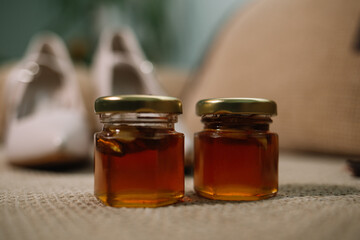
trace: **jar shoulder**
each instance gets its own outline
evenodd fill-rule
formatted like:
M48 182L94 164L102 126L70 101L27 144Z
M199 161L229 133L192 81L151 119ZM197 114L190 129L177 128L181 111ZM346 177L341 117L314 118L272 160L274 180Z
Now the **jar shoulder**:
M156 138L169 136L174 137L180 138L184 138L184 134L176 131L173 129L166 129L146 128L116 128L112 129L108 129L95 133L95 137L98 138L122 138L120 139L127 138Z
M219 129L215 129L217 130L211 129L205 129L203 130L195 133L194 136L197 137L212 137L216 138L221 137L226 137L230 138L242 136L252 137L263 136L272 137L278 139L278 134L274 132L268 131L257 131L249 130L251 131L232 129L225 129L227 130Z

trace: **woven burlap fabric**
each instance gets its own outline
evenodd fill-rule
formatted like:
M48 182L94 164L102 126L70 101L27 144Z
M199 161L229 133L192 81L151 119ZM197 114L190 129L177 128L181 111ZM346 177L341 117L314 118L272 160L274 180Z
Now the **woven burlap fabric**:
M200 119L194 115L196 101L204 98L223 97L249 97L268 98L278 102L278 116L274 118L273 130L279 133L281 148L343 154L360 154L360 50L355 48L356 43L360 43L359 27L360 1L356 0L257 0L234 14L219 33L211 46L200 71L187 89L184 99L184 115L193 131L201 129Z
M280 161L280 191L277 197L267 200L243 203L211 201L197 197L192 190L193 179L187 176L185 201L175 205L153 209L142 209L114 208L103 206L93 195L93 174L89 171L61 173L21 169L8 166L2 160L0 166L0 239L39 239L201 239L347 239L360 239L360 180L350 176L345 167L343 159L313 156L281 154Z

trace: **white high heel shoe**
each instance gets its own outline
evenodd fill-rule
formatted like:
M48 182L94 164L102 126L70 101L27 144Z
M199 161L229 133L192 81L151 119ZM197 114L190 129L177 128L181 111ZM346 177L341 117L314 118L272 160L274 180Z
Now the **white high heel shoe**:
M8 161L14 164L25 166L35 166L69 164L81 161L87 158L91 140L82 98L81 99L78 83L75 78L75 71L63 42L55 34L45 34L35 38L25 56L10 73L6 83L8 114L7 122L8 126L5 139L5 151Z
M96 97L113 95L132 94L167 95L165 90L160 85L154 77L154 69L152 63L146 60L136 38L131 30L127 29L119 32L106 32L102 34L99 45L94 57L92 73L94 82L93 85L96 93ZM176 126L176 130L185 134L185 158L192 158L192 145L193 140L180 117L179 122Z
M166 93L155 79L153 73L153 67L152 63L146 60L134 35L129 29L116 33L106 32L102 34L98 48L94 56L93 75L94 84L97 96L131 94L147 94L166 95Z

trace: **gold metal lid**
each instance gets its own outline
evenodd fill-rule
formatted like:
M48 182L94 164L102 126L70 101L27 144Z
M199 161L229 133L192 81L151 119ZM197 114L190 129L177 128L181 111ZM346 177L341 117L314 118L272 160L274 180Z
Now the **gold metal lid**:
M196 107L196 114L200 116L207 114L233 114L231 113L240 114L254 114L277 115L277 107L275 102L270 100L258 98L212 98L210 99L204 99L197 102Z
M116 112L136 112L141 113L145 112L156 113L167 113L182 114L182 105L181 101L177 98L164 96L142 95L118 95L116 96L109 96L99 97L95 102L95 113Z

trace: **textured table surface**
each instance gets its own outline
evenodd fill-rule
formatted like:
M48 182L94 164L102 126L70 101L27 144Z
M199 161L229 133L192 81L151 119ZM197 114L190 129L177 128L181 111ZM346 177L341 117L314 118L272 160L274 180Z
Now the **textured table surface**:
M275 198L254 202L222 202L205 200L196 196L192 189L192 178L186 178L186 196L183 202L171 206L154 209L134 209L105 207L97 201L93 195L93 174L89 171L58 173L15 168L8 165L4 161L0 161L0 239L168 239L329 239L360 239L360 179L353 178L346 169L345 158L306 155L280 154L280 192Z

